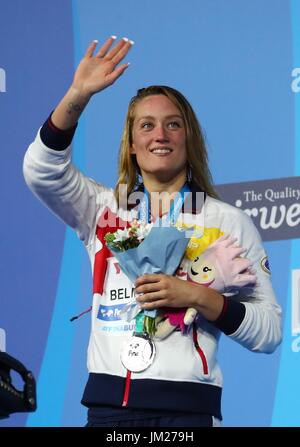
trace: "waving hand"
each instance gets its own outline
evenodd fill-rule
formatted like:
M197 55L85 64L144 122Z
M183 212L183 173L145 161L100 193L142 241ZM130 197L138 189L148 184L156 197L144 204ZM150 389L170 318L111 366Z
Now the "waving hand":
M124 72L130 64L128 63L120 64L127 54L134 42L126 38L120 39L114 47L115 36L110 36L95 55L95 53L98 42L94 41L90 44L75 73L72 85L66 94L56 108L52 115L52 121L57 128L64 130L71 128L75 125L84 109L93 95L103 90L114 83Z
M90 96L100 91L113 84L123 73L129 65L129 63L118 65L125 57L132 46L133 42L125 38L121 39L114 47L112 47L115 37L113 36L106 41L94 56L98 41L93 41L89 46L75 73L73 84L73 87L78 89L83 93Z

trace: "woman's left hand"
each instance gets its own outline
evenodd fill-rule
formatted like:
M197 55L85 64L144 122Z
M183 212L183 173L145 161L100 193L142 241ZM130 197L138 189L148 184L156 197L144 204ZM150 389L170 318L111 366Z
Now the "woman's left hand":
M199 293L199 288L202 286L195 285L190 282L179 279L176 277L163 274L148 274L137 278L135 285L135 292L137 296L137 301L140 302L143 309L152 309L162 307L173 307L177 308L184 307L190 307L194 306L197 300L197 296Z

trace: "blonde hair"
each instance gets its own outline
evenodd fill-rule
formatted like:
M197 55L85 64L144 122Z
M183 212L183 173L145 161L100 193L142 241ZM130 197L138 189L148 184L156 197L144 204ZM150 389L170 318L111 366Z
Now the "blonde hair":
M144 98L153 95L165 95L180 111L185 125L186 135L187 163L194 183L198 186L200 190L205 192L211 196L217 198L217 194L212 184L212 178L208 164L208 157L204 137L201 128L194 111L188 101L179 91L167 86L157 86L156 85L143 88L138 90L137 95L131 98L129 105L122 137L119 155L119 161L118 180L115 189L116 200L119 201L120 193L119 189L122 184L127 184L127 197L136 188L140 172L135 155L130 154L130 148L132 145L132 132L135 116L136 105Z

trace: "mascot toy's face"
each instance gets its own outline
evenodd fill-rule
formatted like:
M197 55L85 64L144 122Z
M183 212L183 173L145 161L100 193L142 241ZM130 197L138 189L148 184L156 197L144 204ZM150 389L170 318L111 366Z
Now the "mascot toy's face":
M210 287L214 283L217 273L216 269L212 262L211 262L203 256L197 256L191 263L188 269L187 273L189 281L195 282L206 287Z

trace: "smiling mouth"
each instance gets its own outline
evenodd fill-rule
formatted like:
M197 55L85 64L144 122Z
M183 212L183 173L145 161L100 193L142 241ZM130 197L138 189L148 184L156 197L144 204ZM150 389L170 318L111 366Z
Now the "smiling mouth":
M152 153L158 155L165 155L173 152L173 149L167 148L168 147L164 147L160 148L154 148L149 151Z

